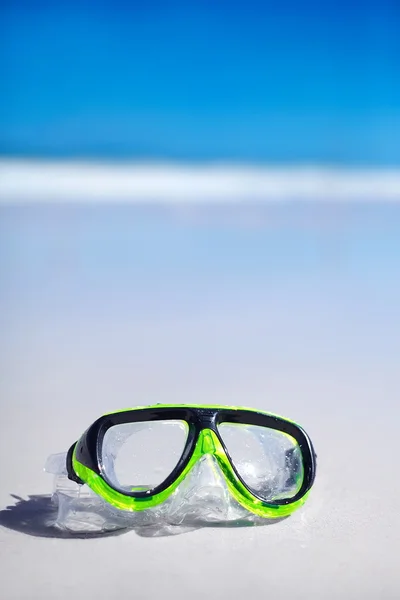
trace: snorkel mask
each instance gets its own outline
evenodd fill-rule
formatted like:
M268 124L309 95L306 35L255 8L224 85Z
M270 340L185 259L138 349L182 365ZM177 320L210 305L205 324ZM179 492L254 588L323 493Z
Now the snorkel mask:
M124 410L104 415L95 421L69 450L66 460L66 467L69 479L79 484L86 484L98 495L115 508L126 511L142 511L165 503L200 461L210 457L214 468L220 471L230 495L244 508L256 515L271 519L288 516L304 503L314 482L316 467L316 456L310 439L300 426L284 418L252 409L221 406L177 405L157 405Z

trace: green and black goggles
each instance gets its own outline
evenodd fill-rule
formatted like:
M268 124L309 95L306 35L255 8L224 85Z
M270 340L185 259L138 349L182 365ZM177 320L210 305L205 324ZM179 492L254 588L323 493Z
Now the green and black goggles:
M86 483L92 490L118 509L138 511L156 506L167 500L202 457L210 454L213 458L212 464L220 469L232 496L244 507L255 514L268 518L279 518L290 514L304 503L313 484L316 470L316 457L310 438L300 426L284 418L252 409L221 406L175 405L159 405L135 408L104 415L94 422L70 449L67 456L68 477L79 484Z

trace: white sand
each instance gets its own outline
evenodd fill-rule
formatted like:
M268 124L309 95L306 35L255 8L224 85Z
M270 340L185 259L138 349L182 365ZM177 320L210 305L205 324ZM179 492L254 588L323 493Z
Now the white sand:
M254 231L227 225L196 223L176 225L171 217L137 215L134 210L31 209L0 210L0 393L1 411L0 442L1 478L0 501L1 598L5 600L82 598L197 599L275 598L394 600L400 597L399 425L400 361L400 212L378 213L373 217L341 215L332 230L332 214L310 214L294 230L285 212L273 228ZM244 404L287 415L303 424L313 439L318 455L318 478L307 506L286 521L261 528L206 528L182 535L166 536L142 529L117 536L92 539L62 539L47 524L52 478L41 471L47 455L66 449L96 417L108 410L160 401Z

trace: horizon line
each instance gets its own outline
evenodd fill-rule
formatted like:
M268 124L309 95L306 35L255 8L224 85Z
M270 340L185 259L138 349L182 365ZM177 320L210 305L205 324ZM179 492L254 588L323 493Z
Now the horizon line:
M272 165L221 162L193 163L158 161L111 161L53 160L0 158L0 204L41 202L54 203L75 201L88 202L118 202L142 204L193 204L251 202L262 203L292 201L329 202L400 202L400 168L380 167L327 166L323 164L295 165L290 164Z

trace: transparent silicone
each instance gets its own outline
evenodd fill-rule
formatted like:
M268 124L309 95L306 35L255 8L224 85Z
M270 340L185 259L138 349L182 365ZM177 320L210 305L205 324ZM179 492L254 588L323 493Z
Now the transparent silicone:
M229 491L224 478L214 457L207 455L202 457L188 475L166 501L159 505L139 512L119 510L94 493L87 485L78 485L68 479L66 469L66 453L50 455L45 466L45 471L54 477L52 500L58 508L54 525L69 534L82 535L104 534L118 530L131 529L141 531L142 535L173 535L201 527L209 526L240 525L264 525L269 521L249 511L238 503Z

